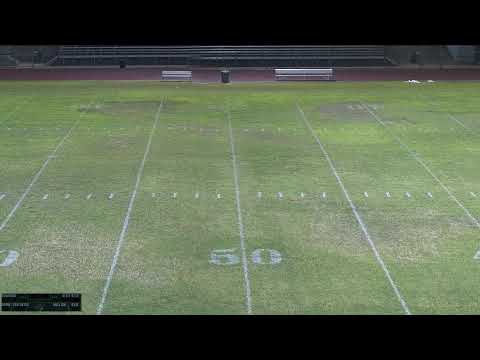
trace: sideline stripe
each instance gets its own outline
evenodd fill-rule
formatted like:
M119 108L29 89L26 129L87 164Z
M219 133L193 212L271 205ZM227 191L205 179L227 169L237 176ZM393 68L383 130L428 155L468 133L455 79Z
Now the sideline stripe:
M383 261L374 243L369 234L366 226L359 214L356 207L352 201L340 177L337 172L335 167L329 155L311 126L303 111L297 103L297 108L301 115L305 124L316 141L320 148L329 165L331 170L344 194L358 223L378 262L382 268L391 286L405 313L405 314L410 315L410 311L397 286L393 280L387 267Z
M480 229L480 223L468 210L455 196L441 181L425 163L414 152L393 133L389 130L387 126L376 113L372 112L368 107L366 107L367 111L385 128L387 133L400 144L400 146L416 160L420 164L443 189L456 204L463 210L465 214L469 217L476 227Z
M237 218L239 230L240 244L242 255L242 259L244 278L244 282L246 298L246 306L247 314L252 314L252 307L251 292L249 276L247 256L246 257L245 241L244 228L242 218L242 214L240 200L240 190L238 176L237 163L235 149L234 138L231 123L231 116L229 111L227 109L228 123L229 134L231 149L231 154L233 171L235 188L236 198L236 206Z
M0 232L5 228L9 221L13 216L33 187L49 163L51 159L53 159L58 151L63 145L70 136L73 131L77 126L83 117L86 112L82 112L79 117L75 122L67 133L56 147L52 152L47 158L47 159L35 175L30 183L13 208L1 224L0 227ZM89 105L91 108L93 101Z
M163 105L163 100L158 108L149 138L147 144L144 155L137 173L136 181L134 187L129 203L127 211L121 232L119 236L117 247L114 255L109 273L103 290L101 300L97 308L97 315L100 315L102 313L105 302L111 283L118 259L125 237L127 231L134 202L136 198L137 193L146 160L150 150L152 140L160 115Z

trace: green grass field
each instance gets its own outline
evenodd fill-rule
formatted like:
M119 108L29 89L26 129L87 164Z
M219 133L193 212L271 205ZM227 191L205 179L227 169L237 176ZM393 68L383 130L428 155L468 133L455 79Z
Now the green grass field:
M476 95L480 93L480 82L444 82L416 84L397 82L240 84L220 85L114 81L50 82L4 82L0 84L0 293L82 292L82 314L474 314L480 312L480 255L480 177L480 105Z

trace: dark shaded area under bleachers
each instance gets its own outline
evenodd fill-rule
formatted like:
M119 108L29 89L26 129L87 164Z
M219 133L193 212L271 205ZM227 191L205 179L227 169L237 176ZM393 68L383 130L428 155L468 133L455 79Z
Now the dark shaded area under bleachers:
M12 57L12 52L11 47L7 46L0 46L0 67L15 67L16 65L16 61Z

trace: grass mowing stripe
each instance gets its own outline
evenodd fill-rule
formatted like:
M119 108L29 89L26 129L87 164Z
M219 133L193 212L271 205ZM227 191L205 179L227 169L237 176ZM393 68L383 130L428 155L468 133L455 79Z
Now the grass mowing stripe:
M73 131L77 126L83 117L85 113L84 111L75 122L67 133L53 151L47 158L47 159L39 170L34 176L31 182L21 196L15 205L3 221L0 226L0 231L2 231L8 223L22 203L27 195L29 194L32 188L35 184L51 160L62 146L64 143L70 136ZM90 102L89 106L90 108L91 104Z
M106 282L105 286L103 290L101 300L97 308L97 315L100 315L102 313L105 302L115 270L118 259L121 249L128 227L131 214L136 197L138 189L143 172L144 166L149 153L153 137L163 105L163 100L159 106L156 113L155 120L152 127L143 158L139 167L137 174L136 180L133 191L131 196L121 232L119 238L117 247L114 255L109 273Z
M329 165L331 170L337 181L343 193L349 204L354 215L364 234L366 239L370 246L378 262L382 268L390 284L402 307L407 316L411 314L407 304L403 298L398 288L393 280L387 267L383 261L374 243L369 234L366 226L359 214L344 185L343 182L338 174L334 165L330 157L318 137L313 130L310 123L306 117L303 111L297 103L297 108L299 111L306 126L307 127L319 146Z
M249 276L247 256L246 255L245 241L244 228L242 219L242 215L240 199L240 190L239 185L237 163L236 158L235 145L233 133L231 123L231 116L229 111L227 112L228 120L229 137L230 141L231 149L232 164L234 177L236 200L236 208L239 231L240 243L241 250L242 254L242 261L244 277L244 281L246 298L246 306L248 314L252 314L252 307L251 292Z
M443 189L449 196L464 212L480 230L480 223L469 211L455 196L441 181L425 163L403 142L394 134L389 130L387 126L378 115L374 112L367 106L363 104L365 108L385 129L388 134L406 151L420 164Z

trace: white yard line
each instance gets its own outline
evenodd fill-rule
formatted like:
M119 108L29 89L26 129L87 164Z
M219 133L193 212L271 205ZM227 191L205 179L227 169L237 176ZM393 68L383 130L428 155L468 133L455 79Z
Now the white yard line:
M417 156L413 151L394 134L389 130L387 126L382 120L376 113L371 111L367 106L365 106L366 110L386 129L387 133L399 143L401 147L413 157L431 176L443 189L449 196L464 212L471 220L476 227L480 229L480 223L469 211L442 182L424 162L424 161Z
M82 113L72 126L65 136L64 136L60 142L48 157L39 170L34 176L32 180L7 216L0 225L0 232L4 229L8 223L22 203L46 168L52 158L54 158L59 149L60 149L84 116L85 112ZM88 105L91 106L92 102Z
M448 117L456 122L460 125L465 129L471 131L471 129L465 125L465 124L449 113L447 113Z
M102 313L105 302L116 267L122 246L127 232L131 214L143 172L144 167L149 153L153 137L160 115L163 105L163 100L159 106L156 113L155 118L141 163L138 170L136 180L123 224L121 232L119 236L117 247L112 261L110 269L102 294L102 296L97 308L97 316Z
M392 288L404 311L407 316L411 314L408 306L393 279L386 265L382 259L369 233L365 224L357 210L356 206L351 199L348 192L343 183L329 155L311 126L311 125L305 114L299 105L297 103L297 108L300 113L305 124L319 146L330 167L331 171L335 177L346 198L357 221L360 226L363 233L374 254L377 261L380 265L384 272L386 277Z
M236 206L237 218L239 230L240 244L242 255L243 272L244 276L244 282L246 301L246 309L248 314L252 314L252 304L250 283L247 258L246 251L244 229L242 218L242 213L240 199L240 191L238 175L236 155L235 148L234 138L231 123L231 118L229 110L227 113L228 117L228 122L229 134L231 149L231 154L233 171L235 188L236 200Z
M465 124L449 113L447 113L447 115L450 119L454 121L465 129L471 131L473 130L471 129L465 125ZM425 95L420 93L419 89L418 91L419 95L423 98L432 106L438 106L438 102L437 104L433 104L435 103Z

